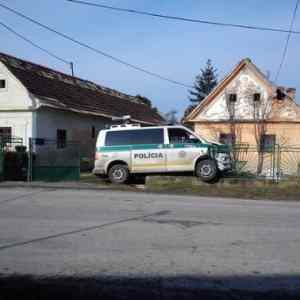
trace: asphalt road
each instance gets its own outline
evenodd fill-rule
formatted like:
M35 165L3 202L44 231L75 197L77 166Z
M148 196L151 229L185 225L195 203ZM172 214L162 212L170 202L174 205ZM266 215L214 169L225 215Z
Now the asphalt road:
M22 275L80 278L159 278L165 287L218 288L263 291L285 289L292 291L300 290L300 203L291 202L254 201L231 199L216 199L111 191L35 189L11 189L0 188L0 272L1 276Z

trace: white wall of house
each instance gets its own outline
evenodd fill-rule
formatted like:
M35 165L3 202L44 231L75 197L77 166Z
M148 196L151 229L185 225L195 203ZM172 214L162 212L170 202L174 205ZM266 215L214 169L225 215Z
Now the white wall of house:
M22 138L25 145L28 146L28 139L33 136L32 135L33 121L32 123L33 117L33 113L31 112L4 112L0 111L0 127L11 127L12 132L12 136L20 138Z
M95 145L98 132L106 126L113 122L108 119L86 114L80 114L67 111L58 110L44 107L39 107L39 100L28 92L22 84L8 69L1 61L0 64L0 79L5 80L6 87L3 89L0 88L0 127L10 127L12 135L23 139L24 144L28 147L28 141L30 137L37 138L41 138L53 140L57 140L57 129L67 130L67 140L80 142L81 156L86 157L93 158L95 149ZM95 135L92 137L94 126Z
M57 130L62 129L67 131L67 140L71 141L80 142L81 156L93 158L94 154L96 140L98 132L107 125L111 124L111 120L100 117L75 113L66 111L63 111L45 108L41 108L34 113L34 120L35 136L39 138L43 138L52 140L56 140L57 136ZM95 129L96 137L92 137L93 126Z
M27 146L29 137L32 137L33 121L33 114L31 110L35 104L29 93L28 93L26 89L12 74L2 62L0 62L0 80L5 80L6 87L4 89L0 89L0 127L11 127L12 135L23 139L24 144Z
M0 111L28 110L34 108L36 104L34 100L28 92L27 90L22 84L7 68L1 61L0 64L0 78L6 81L6 89L0 89Z

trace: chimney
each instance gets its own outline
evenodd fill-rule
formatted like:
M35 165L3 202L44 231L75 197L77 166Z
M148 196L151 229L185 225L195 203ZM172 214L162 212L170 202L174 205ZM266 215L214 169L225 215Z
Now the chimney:
M295 101L296 101L296 89L294 88L287 88L286 91L287 96L291 99Z

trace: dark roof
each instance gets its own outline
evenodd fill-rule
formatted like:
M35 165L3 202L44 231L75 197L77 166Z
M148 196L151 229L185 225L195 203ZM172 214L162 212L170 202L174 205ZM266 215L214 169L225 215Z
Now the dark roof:
M16 58L9 55L0 53L0 59L13 74L27 89L30 93L38 97L42 105L52 107L57 109L61 109L84 113L99 115L107 117L120 117L125 115L129 115L136 121L151 124L160 124L164 122L163 117L158 113L145 104L138 103L138 99L112 89L106 88L89 81L74 77L46 67Z

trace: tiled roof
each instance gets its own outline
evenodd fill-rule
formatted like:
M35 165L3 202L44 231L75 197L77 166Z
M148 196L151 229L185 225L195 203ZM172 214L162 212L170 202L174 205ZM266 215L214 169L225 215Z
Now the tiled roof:
M100 86L92 82L71 76L31 62L25 61L9 55L0 53L0 59L13 74L17 78L19 79L29 92L37 97L41 100L42 105L49 106L54 108L109 117L120 117L125 115L129 115L136 121L151 124L160 124L164 122L163 117L158 113L145 104L138 103L138 99L134 97L119 92L115 90Z

